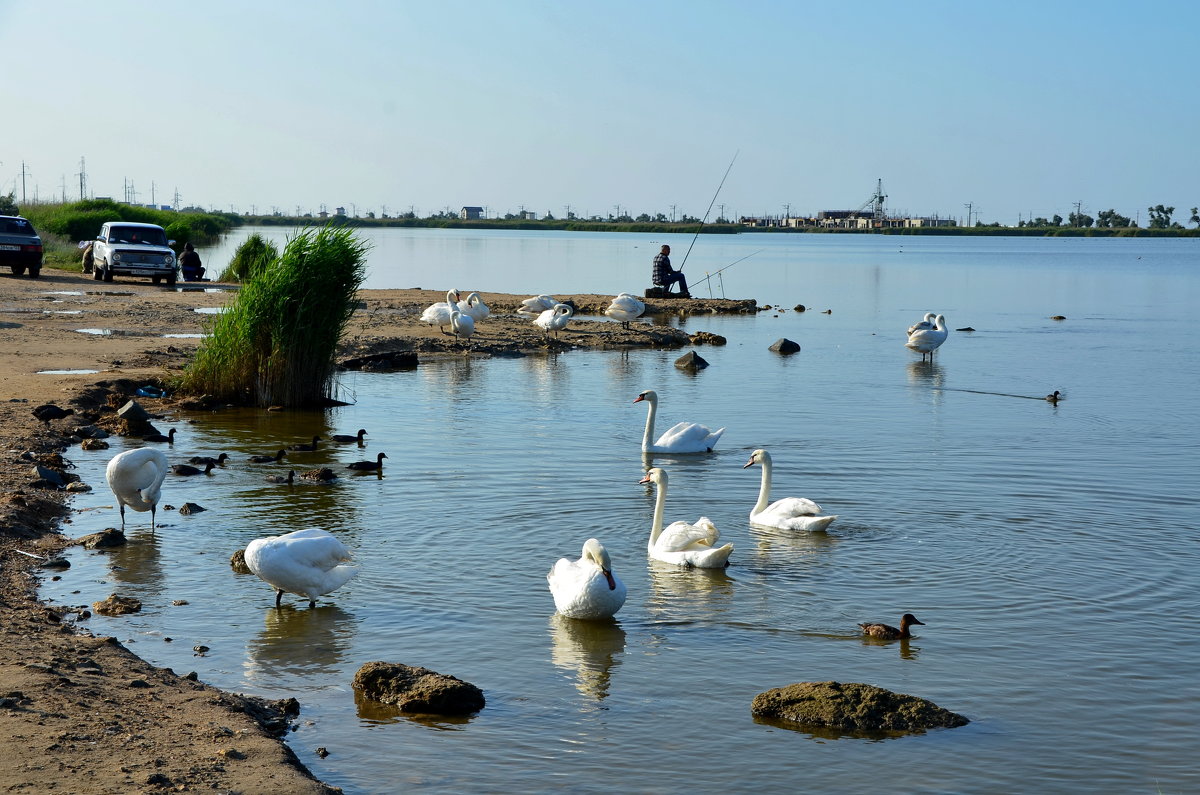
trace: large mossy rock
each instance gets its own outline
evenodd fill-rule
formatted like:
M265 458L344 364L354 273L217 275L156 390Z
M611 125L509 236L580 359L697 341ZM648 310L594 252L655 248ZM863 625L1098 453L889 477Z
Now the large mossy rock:
M476 713L484 707L485 701L482 691L474 685L448 675L440 674L429 669L379 661L365 663L355 674L352 684L355 690L368 699L394 705L405 712L447 715L462 715Z
M919 732L933 728L951 728L965 725L969 722L966 717L949 711L925 699L897 693L867 684L828 682L803 682L763 692L755 697L751 709L754 716L814 727L825 727L854 732Z

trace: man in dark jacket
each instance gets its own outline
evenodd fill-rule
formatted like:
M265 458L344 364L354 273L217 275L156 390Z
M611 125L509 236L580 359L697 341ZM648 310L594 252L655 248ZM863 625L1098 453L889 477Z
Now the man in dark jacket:
M202 280L205 270L202 266L200 256L195 252L192 244L189 242L184 245L185 251L179 256L179 262L184 280L189 282Z
M685 277L681 270L672 269L669 257L670 251L670 246L664 244L659 254L654 257L652 271L652 283L663 287L665 292L669 293L670 286L679 283L679 291L677 297L689 299L690 295Z

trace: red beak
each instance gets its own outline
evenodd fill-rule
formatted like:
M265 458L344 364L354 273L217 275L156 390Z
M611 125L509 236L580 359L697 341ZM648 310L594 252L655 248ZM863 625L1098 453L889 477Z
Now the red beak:
M651 482L650 476L647 474L644 478L637 482L640 484L645 484Z
M640 402L644 400L644 396L639 395L633 402L634 403Z

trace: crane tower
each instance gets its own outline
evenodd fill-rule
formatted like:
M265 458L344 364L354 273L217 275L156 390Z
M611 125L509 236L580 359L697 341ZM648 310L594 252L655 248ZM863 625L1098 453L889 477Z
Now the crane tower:
M887 197L882 188L882 180L878 178L876 190L873 195L856 210L856 213L860 213L870 206L872 207L874 226L882 226L886 218L884 206Z

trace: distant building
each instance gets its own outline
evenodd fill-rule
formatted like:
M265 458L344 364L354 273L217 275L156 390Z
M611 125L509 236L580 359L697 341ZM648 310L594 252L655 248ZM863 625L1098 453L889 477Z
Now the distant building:
M483 214L483 208L478 206L465 206L461 207L459 216L461 220L478 220L482 218Z
M344 207L335 207L335 216L346 216L346 212Z

